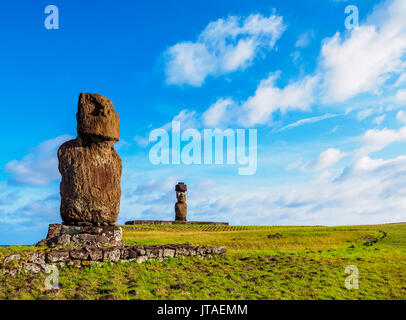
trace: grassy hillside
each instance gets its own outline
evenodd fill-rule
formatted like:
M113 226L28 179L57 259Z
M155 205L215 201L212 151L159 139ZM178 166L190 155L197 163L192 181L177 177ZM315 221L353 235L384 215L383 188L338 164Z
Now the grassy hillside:
M0 276L0 299L35 299L39 298L72 299L406 299L406 224L395 224L341 227L277 227L209 226L183 225L125 226L124 239L127 244L180 244L203 245L225 245L228 250L226 256L204 260L197 258L168 259L162 262L150 261L144 264L131 263L123 264L106 264L102 267L90 267L85 269L67 268L59 270L61 290L53 292L43 290L44 275L19 275L15 278ZM355 265L359 271L359 290L347 290L343 284L347 275L344 271L347 265ZM16 250L34 250L30 247L11 247L0 249L0 256Z

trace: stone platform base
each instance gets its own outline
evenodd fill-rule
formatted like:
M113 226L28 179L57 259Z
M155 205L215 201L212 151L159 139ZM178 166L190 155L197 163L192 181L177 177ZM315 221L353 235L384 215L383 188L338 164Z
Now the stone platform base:
M227 222L213 222L193 221L173 221L153 220L132 220L134 221L129 221L125 222L125 225L146 225L157 224L161 225L172 224L177 224L196 225L229 225L229 223Z
M153 245L149 246L133 245L134 246L111 247L96 248L94 247L60 247L41 249L24 253L18 252L10 254L4 257L0 257L0 272L14 276L20 272L37 273L41 272L46 273L50 271L47 268L52 265L59 267L71 266L80 268L88 266L99 266L106 262L123 262L121 263L133 262L142 263L148 260L162 260L169 257L176 258L186 256L208 258L214 255L222 255L226 253L226 248L222 246L206 246L194 247L187 245Z
M37 246L67 245L103 247L108 246L123 246L122 237L122 228L115 226L71 226L60 224L51 224L49 227L47 238L37 243Z

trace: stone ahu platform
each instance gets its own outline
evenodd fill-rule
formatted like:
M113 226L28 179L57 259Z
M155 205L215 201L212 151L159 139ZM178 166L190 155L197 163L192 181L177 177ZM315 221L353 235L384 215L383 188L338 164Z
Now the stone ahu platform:
M112 246L121 246L125 243L122 242L122 228L115 226L73 226L61 224L50 224L46 239L43 240L37 243L37 246L69 245L82 246L93 246L97 247Z
M99 266L106 262L123 262L121 263L133 262L142 263L152 259L161 261L166 258L175 258L185 256L194 256L202 258L208 258L214 255L223 255L226 251L225 247L204 246L194 247L187 245L152 245L148 246L134 245L132 246L110 247L101 248L86 246L88 247L56 247L36 250L24 253L15 253L4 257L0 257L0 265L2 273L14 276L20 272L35 273L48 273L50 264L59 267L73 266L79 268L89 266Z
M197 225L229 225L229 223L227 222L214 222L194 221L174 221L154 220L132 220L134 221L129 221L125 222L125 225L147 225L156 224L160 225L175 224Z

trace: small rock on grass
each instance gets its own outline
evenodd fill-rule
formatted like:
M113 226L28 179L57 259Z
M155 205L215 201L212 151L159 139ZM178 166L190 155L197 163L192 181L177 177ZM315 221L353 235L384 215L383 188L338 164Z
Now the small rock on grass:
M130 280L126 283L129 285L136 285L137 283L138 282L133 279Z
M105 289L101 289L99 292L102 294L110 294L116 292L117 290L113 288L109 288Z
M173 289L178 290L186 287L186 285L184 284L173 284L175 285L171 285L170 288Z
M48 295L57 293L58 291L58 289L48 289L50 290L46 290L45 289L44 294Z
M283 235L279 233L275 233L277 234L272 234L268 235L268 238L271 239L279 239L283 237Z
M139 295L139 292L136 290L132 290L128 292L128 293L132 295L137 296Z

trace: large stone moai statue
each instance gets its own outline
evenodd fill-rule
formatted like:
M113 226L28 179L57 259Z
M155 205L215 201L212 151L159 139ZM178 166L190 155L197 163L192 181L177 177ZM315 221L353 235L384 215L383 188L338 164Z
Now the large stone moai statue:
M186 221L187 213L186 195L187 187L183 182L179 182L175 187L177 202L175 205L175 220L178 221Z
M120 121L119 116L115 111L111 100L101 95L85 93L81 93L79 97L77 116L77 138L63 144L58 150L59 170L62 176L61 186L60 184L61 204L60 211L62 219L65 225L84 226L88 225L103 226L114 225L117 220L120 208L122 163L120 157L114 149L114 145L119 139Z

